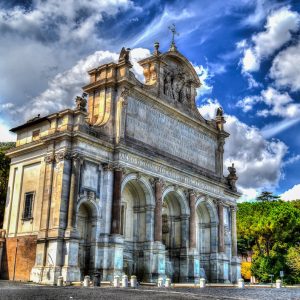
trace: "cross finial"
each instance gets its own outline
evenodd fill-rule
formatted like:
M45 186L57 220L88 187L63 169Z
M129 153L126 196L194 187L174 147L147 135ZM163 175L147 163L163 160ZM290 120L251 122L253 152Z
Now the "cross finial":
M175 24L173 24L168 27L168 28L171 32L172 34L172 38L171 45L169 50L172 51L176 51L177 49L176 45L175 44L175 35L179 36L179 34L176 30Z

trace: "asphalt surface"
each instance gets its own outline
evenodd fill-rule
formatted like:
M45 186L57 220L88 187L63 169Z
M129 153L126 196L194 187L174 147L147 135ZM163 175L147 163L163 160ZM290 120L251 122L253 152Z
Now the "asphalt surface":
M66 299L71 300L88 299L86 300L103 299L107 299L130 300L134 299L141 300L180 299L184 300L186 299L215 300L219 299L226 300L240 299L255 300L291 299L296 300L300 300L300 288L284 288L280 289L270 288L247 288L243 289L223 287L208 287L204 289L194 288L174 288L166 289L151 287L140 287L137 289L126 288L98 287L93 288L73 287L64 287L42 286L31 284L18 283L14 282L0 281L0 299L27 300L43 299L48 300L64 300Z

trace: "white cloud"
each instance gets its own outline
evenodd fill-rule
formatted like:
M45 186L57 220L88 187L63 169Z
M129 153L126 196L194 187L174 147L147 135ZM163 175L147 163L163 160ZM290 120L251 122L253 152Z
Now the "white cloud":
M293 164L296 162L300 160L300 154L292 156L289 158L289 159L284 162L284 166L288 165Z
M120 11L133 8L133 2L126 0L97 0L93 1L87 0L68 0L64 1L58 0L45 1L37 0L31 2L31 9L26 9L21 6L15 6L11 8L0 7L0 87L2 103L12 102L19 111L25 102L28 102L46 89L48 85L55 84L55 80L62 79L60 75L71 68L82 58L94 52L101 45L101 49L108 49L113 42L113 38L104 41L100 36L99 25L103 20L103 15L113 17ZM13 121L20 122L19 118L16 113Z
M282 88L288 87L294 92L300 91L300 41L298 44L294 46L289 47L278 54L273 61L272 66L270 72L270 77L275 80L276 86Z
M281 195L281 199L286 201L290 201L300 199L300 184L296 184L298 185L294 185L293 187L282 194Z
M252 110L255 104L261 100L260 96L248 96L244 98L243 99L238 101L236 105L238 107L243 108L241 109L245 112L249 112L248 111Z
M74 96L82 93L81 87L89 82L89 78L87 71L100 65L111 62L117 62L119 54L107 51L96 51L95 53L85 58L78 61L74 67L62 73L57 74L49 83L48 88L38 96L33 99L28 103L18 108L18 111L22 111L26 119L28 119L37 114L46 115L55 111L74 106ZM136 62L150 55L149 49L137 48L132 50L130 55L133 66L133 72L137 75L138 79L142 79L142 73L141 66Z
M260 24L265 18L269 13L270 11L275 9L281 5L275 1L256 0L258 1L251 1L244 3L246 4L250 3L251 6L254 2L256 6L255 7L255 11L242 21L242 24L246 25L255 26L260 25Z
M138 79L142 82L144 82L145 79L143 73L143 68L139 65L138 61L150 56L151 54L149 50L144 48L135 48L130 51L130 59L133 65L133 71Z
M267 109L258 110L256 115L266 117L270 115L285 118L292 120L299 119L300 115L300 104L294 102L293 100L287 92L280 92L272 87L268 87L266 90L262 90L260 96L248 96L241 100L237 102L236 106L242 108L245 113L253 109L254 105L260 102L265 104L267 107Z
M4 121L0 119L0 142L9 142L16 141L16 135L11 133L9 130L10 129Z
M278 140L273 140L269 141L264 138L258 128L245 124L233 116L228 116L226 119L225 129L231 134L225 145L225 165L230 165L231 162L234 162L239 174L239 185L243 188L249 189L272 188L276 187L281 176L281 168L283 163L283 159L288 150L286 145L282 142Z
M258 115L266 116L271 115L286 118L292 119L300 117L300 104L292 102L294 101L287 92L278 92L275 88L269 87L261 92L261 100L268 106L268 110L258 111Z
M230 137L226 139L224 157L224 167L229 166L233 161L237 169L238 181L238 186L245 195L243 200L253 198L263 189L274 189L277 185L282 175L281 169L283 165L283 160L288 148L284 143L278 140L273 140L269 141L264 138L258 128L247 125L234 116L229 115L225 115L226 123L224 129L230 133ZM205 104L199 107L200 113L205 117L211 119L215 117L216 110L220 105L217 100L208 100ZM225 167L224 174L227 175L227 169Z
M260 66L261 61L271 55L289 41L293 38L291 33L295 32L299 29L300 23L300 15L296 12L291 11L289 7L284 7L275 11L268 16L267 21L265 27L265 31L259 33L252 36L252 42L253 46L249 48L244 48L244 55L241 61L243 72L251 72L258 71ZM238 44L240 48L244 45L242 44ZM243 44L246 46L246 43Z
M195 70L199 78L201 83L201 87L197 89L197 97L209 94L212 92L213 86L209 85L209 81L213 76L214 75L209 72L209 69L202 66L196 66L194 65Z
M204 99L203 102L204 104L198 107L199 110L201 115L206 119L211 120L215 118L217 109L221 106L217 99Z
M256 55L255 54L253 49L246 49L244 52L244 57L242 58L242 62L243 70L246 72L252 71L256 71L260 69L259 68L260 65Z

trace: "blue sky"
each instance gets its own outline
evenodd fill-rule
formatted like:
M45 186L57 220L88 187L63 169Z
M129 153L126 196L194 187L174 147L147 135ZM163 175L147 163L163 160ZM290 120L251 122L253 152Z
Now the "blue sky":
M141 73L136 61L150 55L155 41L159 41L161 50L166 51L169 47L171 36L167 28L174 22L180 35L175 38L179 51L187 57L196 68L204 86L198 91L197 103L202 114L207 118L212 118L217 106L222 105L227 116L227 129L231 134L225 149L225 165L235 162L239 175L239 188L245 194L244 199L251 199L259 192L266 189L284 195L284 199L300 198L300 178L298 170L300 166L300 140L299 136L300 122L300 1L237 0L159 1L99 0L29 1L0 1L0 140L12 140L7 129L21 123L38 113L47 114L73 105L73 99L87 81L86 69L117 59L121 46L133 48L131 55L135 72L140 79Z

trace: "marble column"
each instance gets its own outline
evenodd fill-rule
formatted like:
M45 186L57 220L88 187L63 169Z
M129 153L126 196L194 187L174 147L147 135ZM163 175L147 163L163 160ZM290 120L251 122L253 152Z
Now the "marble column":
M71 158L71 170L70 189L69 196L68 213L68 217L67 228L69 229L73 229L75 225L76 213L76 205L78 193L78 182L79 162L79 158L78 154L74 154Z
M190 210L189 227L189 247L192 248L196 248L196 210L195 206L196 198L194 191L189 191L189 206Z
M237 240L236 223L236 207L231 207L231 230L232 246L231 245L232 253L232 257L237 256Z
M121 231L121 225L120 221L121 215L121 185L123 173L122 169L118 167L114 169L113 191L112 215L111 230L111 234L121 234L120 229Z
M224 252L225 248L224 243L224 219L223 206L222 202L220 202L218 203L218 207L219 225L219 231L218 229L219 235L218 234L219 239L219 252Z
M154 216L155 222L154 237L154 241L158 241L161 242L162 240L162 181L158 178L156 178L154 182L155 192L155 211Z

